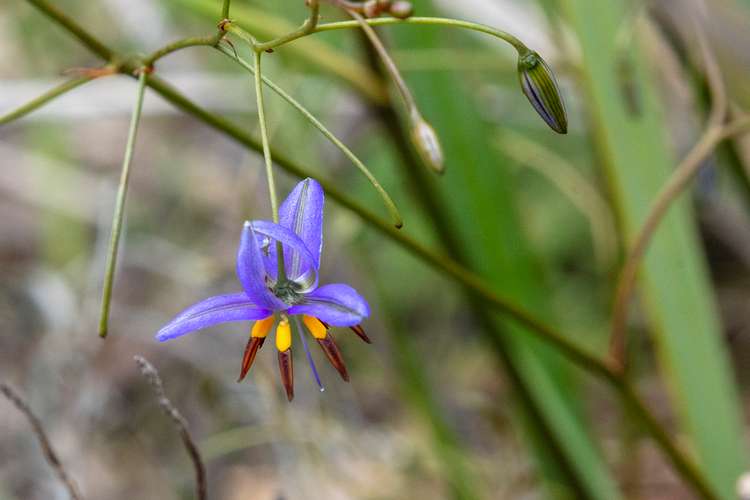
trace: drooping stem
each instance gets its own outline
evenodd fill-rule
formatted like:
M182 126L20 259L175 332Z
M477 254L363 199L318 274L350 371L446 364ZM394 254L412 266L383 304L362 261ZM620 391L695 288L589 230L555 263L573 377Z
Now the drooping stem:
M403 99L410 117L414 121L419 121L420 113L415 100L408 86L395 63L377 34L374 30L362 15L353 10L348 9L347 12L359 25L372 45L400 93Z
M275 223L279 223L279 209L273 168L273 164L268 135L265 115L264 102L262 91L262 81L261 64L262 52L254 51L254 62L255 68L254 77L257 108L262 147L265 164L266 174L272 211L272 218ZM278 283L282 283L287 280L284 265L283 246L281 242L277 242Z
M261 77L265 84L297 110L327 138L349 158L352 162L365 176L377 191L390 214L394 226L398 228L402 227L403 222L399 211L389 194L385 190L370 171L358 157L326 127L299 102L273 82L264 76ZM238 56L232 51L226 47L218 45L217 49L234 60L241 66L252 73L256 73L254 67Z
M467 21L435 17L412 17L405 19L400 19L392 17L381 17L363 20L370 26L395 25L423 25L442 26L466 29L490 35L511 44L521 55L529 52L528 47L516 37L504 31L496 29L486 25ZM281 37L272 45L264 47L265 49L278 47L309 34L335 30L360 28L360 24L355 20L319 24L310 33L298 33L293 37Z
M99 326L99 336L105 338L108 332L108 322L120 239L124 216L124 210L130 175L130 169L138 127L140 120L143 102L148 75L146 70L142 69L139 74L136 100L134 104L118 190L116 199L106 263Z
M94 79L94 76L84 76L71 79L51 89L43 94L0 117L0 126L16 120L26 115L48 103L54 99Z

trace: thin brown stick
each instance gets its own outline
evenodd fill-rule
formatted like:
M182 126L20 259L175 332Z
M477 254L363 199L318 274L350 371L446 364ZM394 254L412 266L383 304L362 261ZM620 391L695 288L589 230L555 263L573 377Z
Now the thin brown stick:
M744 116L736 119L728 124L724 123L728 113L728 101L721 73L715 58L711 52L704 37L696 30L704 64L707 81L710 88L712 107L704 133L688 154L676 168L654 201L643 225L636 235L621 271L616 290L613 308L610 342L610 357L621 369L625 368L627 357L627 323L629 308L639 269L651 241L656 230L673 203L686 188L695 176L706 159L720 143L729 138L744 132L750 128L750 117Z
M134 359L142 374L152 387L159 405L163 411L173 422L177 428L183 443L193 464L195 470L196 496L198 500L207 500L207 488L205 468L200 452L197 447L188 430L188 425L186 420L166 396L162 381L155 367L143 357L134 355Z
M4 383L0 383L0 391L26 418L31 426L32 430L41 446L45 458L47 462L67 489L69 495L72 500L81 500L83 499L75 483L67 473L51 444L40 419L34 414L28 405L18 393L8 385Z

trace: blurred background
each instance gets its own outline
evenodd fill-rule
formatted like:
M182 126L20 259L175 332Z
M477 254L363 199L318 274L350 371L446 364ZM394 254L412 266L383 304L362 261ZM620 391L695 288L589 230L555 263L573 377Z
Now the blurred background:
M159 369L168 395L185 416L206 461L211 499L692 498L692 494L608 388L329 198L326 205L322 281L352 283L372 304L372 317L363 325L375 343L366 345L347 329L334 332L352 377L344 384L317 349L313 351L327 389L319 393L302 356L296 349L296 399L286 403L272 344L261 350L246 382L235 383L250 325L226 324L164 344L154 341L154 332L183 308L207 296L236 291L235 255L243 220L271 218L261 157L147 92L135 154L108 339L98 339L96 329L109 227L136 85L124 75L90 81L20 120L0 126L0 379L18 388L44 423L66 469L89 499L193 499L193 469L176 433L132 359L142 354ZM418 0L414 12L476 21L509 31L544 56L558 76L569 114L569 135L550 132L519 90L515 51L495 38L444 27L392 26L378 30L445 146L447 173L439 178L422 167L408 145L400 102L356 29L321 34L287 45L264 58L264 73L302 102L363 159L400 206L408 235L475 270L495 291L512 298L592 352L606 354L614 288L623 255L659 188L701 134L711 105L695 41L704 32L721 67L733 107L750 110L750 3L746 0L435 0ZM694 455L723 499L734 496L736 479L747 469L750 333L750 137L722 143L668 217L649 252L629 326L632 381L669 432ZM63 82L65 70L99 67L102 62L25 1L4 1L0 6L0 115ZM180 37L213 34L221 10L219 0L61 0L53 3L119 51L147 53ZM156 72L198 103L258 136L251 76L211 48L183 50L158 62ZM273 146L385 219L377 194L344 156L281 99L265 94ZM4 400L0 402L0 500L67 498L20 413ZM264 40L291 30L307 15L302 0L234 0L231 17ZM298 180L278 169L282 194ZM324 4L323 21L344 19L344 14Z

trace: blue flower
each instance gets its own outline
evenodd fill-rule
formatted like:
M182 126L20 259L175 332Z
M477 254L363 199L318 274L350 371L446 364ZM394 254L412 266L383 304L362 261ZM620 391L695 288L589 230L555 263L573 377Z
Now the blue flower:
M244 223L237 259L237 276L243 288L242 292L211 297L188 308L159 330L155 338L160 341L167 341L204 328L226 322L255 321L243 358L239 382L246 376L255 357L272 328L276 325L275 337L282 380L289 400L293 399L293 377L289 316L300 315L302 322L319 344L329 360L347 382L348 376L339 350L329 332L330 326L349 327L365 341L370 342L360 324L369 314L369 307L365 299L347 284L330 284L318 287L318 276L322 246L324 192L318 181L308 178L298 184L279 208L279 224L268 221L249 221ZM282 247L284 277L279 280L278 242ZM319 380L305 338L301 337L315 376Z

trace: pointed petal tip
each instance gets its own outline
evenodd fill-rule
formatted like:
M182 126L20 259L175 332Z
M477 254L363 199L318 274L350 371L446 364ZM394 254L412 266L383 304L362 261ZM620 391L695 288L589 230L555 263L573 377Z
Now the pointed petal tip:
M368 344L372 344L373 342L372 341L366 333L364 329L361 325L354 325L356 326L351 326L350 329L362 339L362 340Z

